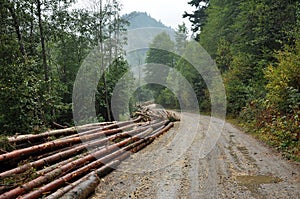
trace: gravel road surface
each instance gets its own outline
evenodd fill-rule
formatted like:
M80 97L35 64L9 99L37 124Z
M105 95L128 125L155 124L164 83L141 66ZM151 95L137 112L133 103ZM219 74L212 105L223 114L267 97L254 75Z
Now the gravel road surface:
M90 199L105 198L157 198L161 199L176 198L252 198L280 198L284 199L289 198L296 199L300 198L300 164L288 161L284 159L275 151L267 147L250 136L242 132L230 124L220 120L206 116L201 116L189 113L185 113L185 119L178 123L168 132L157 139L151 144L122 163L119 168L107 176L103 178L94 195Z

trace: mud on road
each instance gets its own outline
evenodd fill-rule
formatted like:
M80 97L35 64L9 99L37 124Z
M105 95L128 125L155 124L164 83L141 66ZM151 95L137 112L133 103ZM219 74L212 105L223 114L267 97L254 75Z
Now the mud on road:
M278 154L250 136L242 132L227 122L223 125L222 121L215 119L215 124L224 126L221 132L219 128L209 127L210 117L204 116L198 116L194 114L186 114L185 127L178 123L168 132L160 137L151 144L141 151L133 155L122 163L118 169L102 179L100 184L96 190L95 194L90 197L91 199L102 198L159 198L163 199L172 198L270 198L290 198L295 199L300 198L300 164L286 161ZM195 124L199 125L195 133L193 128ZM207 134L209 128L211 134Z

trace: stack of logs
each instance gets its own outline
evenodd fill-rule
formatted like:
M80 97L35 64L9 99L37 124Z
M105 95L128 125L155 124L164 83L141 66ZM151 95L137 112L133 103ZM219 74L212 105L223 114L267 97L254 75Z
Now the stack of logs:
M50 199L59 198L85 198L93 192L100 182L100 178L112 171L126 158L150 144L154 139L170 129L173 125L170 118L171 113L150 110L149 108L144 109L136 113L136 119L130 121L116 122L96 123L58 130L54 130L35 135L26 135L9 138L8 142L15 147L15 150L0 155L0 199L19 198L46 198Z

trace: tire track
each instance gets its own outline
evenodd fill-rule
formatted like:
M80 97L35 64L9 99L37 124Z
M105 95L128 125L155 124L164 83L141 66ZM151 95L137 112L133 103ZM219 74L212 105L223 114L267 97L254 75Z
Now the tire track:
M121 170L117 170L103 179L104 181L98 188L96 193L92 198L183 198L198 198L243 198L247 199L252 198L293 198L300 198L300 164L284 161L279 154L273 151L250 136L241 132L230 124L226 123L219 139L214 148L205 157L201 158L201 151L206 150L204 140L210 135L206 133L208 129L214 130L218 127L209 126L209 117L201 115L199 132L192 136L189 132L193 130L188 125L194 125L195 121L193 120L185 126L185 131L178 132L179 125L155 141L150 145L139 153L135 154L129 159L122 163ZM164 158L173 158L178 157L173 163L162 168L156 169L163 165ZM136 165L136 173L129 172L132 165ZM142 168L157 168L152 171L143 172ZM248 177L254 181L241 181ZM269 179L281 179L268 182L264 180ZM194 114L186 114L191 118ZM212 141L208 140L208 148ZM185 145L191 143L187 149ZM218 120L216 119L216 125L218 125ZM178 140L182 142L177 145ZM154 161L143 161L150 159ZM173 139L177 139L176 143Z

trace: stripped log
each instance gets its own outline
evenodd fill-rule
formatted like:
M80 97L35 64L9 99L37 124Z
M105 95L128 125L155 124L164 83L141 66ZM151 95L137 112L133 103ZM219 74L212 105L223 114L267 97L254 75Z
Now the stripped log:
M7 192L2 195L0 195L0 199L14 198L27 192L43 184L53 180L54 179L58 176L77 167L79 167L91 161L93 161L98 158L102 158L105 155L112 153L120 148L133 141L138 140L140 136L144 136L148 134L149 130L147 130L137 135L130 138L128 138L118 143L111 145L100 150L94 153L88 154L88 155L84 157L71 162L61 167L57 168L50 172L46 174L35 179Z
M46 197L46 199L60 199L64 195L70 191L78 185L86 181L87 180L92 181L91 176L95 176L93 178L94 180L98 179L97 174L98 173L100 174L101 172L102 176L103 176L109 173L114 170L115 167L120 164L120 160L115 160L105 165L96 171L92 171L91 173L80 179L74 182L69 184L66 186L62 188L57 190L57 191ZM99 174L98 176L100 176Z
M155 129L165 124L166 122L167 121L163 121L161 122L137 129L126 132L122 132L121 134L113 135L110 136L99 140L93 140L90 142L85 143L78 146L65 151L60 152L44 158L38 160L21 166L4 172L0 173L0 178L8 177L9 176L15 174L21 173L25 171L30 168L38 168L48 164L48 165L58 160L61 160L80 153L84 151L88 148L91 148L95 146L100 146L104 145L110 141L120 137L124 137L129 135L131 136L146 130L150 128L154 128Z
M39 134L32 134L24 135L13 137L8 138L9 142L9 143L13 144L22 143L26 142L33 143L37 140L46 139L44 138L55 136L55 137L62 136L71 135L76 133L79 131L84 131L93 129L97 128L100 129L102 129L96 126L89 126L91 127L86 127L82 128L78 127L72 127L64 129L55 130L49 131Z
M137 122L141 120L141 117L137 117L137 118L131 121L118 122L112 123L114 122L109 122L97 123L89 124L62 129L49 131L40 134L20 135L22 136L12 137L8 138L10 144L13 144L27 142L34 143L35 140L38 140L53 136L57 137L58 136L64 136L74 134L79 132L86 131L94 129L102 130L106 130L119 127L125 126L132 123Z
M102 136L114 134L120 132L124 129L125 129L129 126L131 126L132 127L136 125L131 123L133 122L131 122L126 126L124 126L119 128L107 130L92 134L83 136L66 139L59 140L50 142L48 142L30 147L25 148L17 150L4 154L0 155L0 163L6 160L10 160L16 158L20 158L22 157L31 155L37 152L43 152L41 151L51 150L68 146L82 142L87 141L98 138Z
M58 198L65 199L75 199L73 198L79 199L83 199L87 198L90 194L94 192L96 188L100 183L100 178L103 177L115 169L120 164L122 160L126 159L131 154L127 153L124 153L124 154L120 156L115 160L98 169L94 172L89 175L91 175L95 176L94 177L89 179L89 182L85 183L84 181L80 182L75 186L67 192L62 195L62 197L50 198L48 199L60 199Z
M31 139L36 142L35 146L20 149L0 155L0 164L5 165L1 169L0 177L5 193L0 196L0 198L35 198L44 197L49 194L48 198L59 198L63 197L68 198L85 198L92 192L99 183L99 177L116 168L117 165L131 154L140 150L149 144L156 138L173 126L173 123L169 123L170 119L167 112L145 109L146 112L142 111L136 120L114 123L108 123L101 125L98 123L80 126L83 130L76 133L64 134L58 130L54 131L54 135L50 136L45 133L41 137L27 138L28 143ZM7 170L10 166L15 166L17 161L24 159L26 164ZM6 180L11 180L15 176L25 176L25 178L21 177L20 180L13 184ZM46 141L50 137L55 141L39 144L43 141ZM34 172L31 178L28 176L28 172ZM25 158L34 155L36 157L27 159ZM113 168L107 165L114 164ZM20 140L25 139L20 136ZM19 143L19 140L14 143ZM132 123L135 121L139 123ZM147 121L143 123L140 121ZM64 137L56 139L61 136Z
M38 189L27 194L22 197L24 199L32 199L41 197L43 194L57 189L62 186L67 182L71 181L73 178L77 177L86 173L92 169L96 168L102 165L107 164L114 160L114 159L118 158L118 160L122 160L126 158L131 154L127 151L129 151L141 145L145 146L146 145L150 143L150 139L141 139L123 148L119 149L112 153L95 161L68 174L51 182L48 184L43 186ZM135 139L139 137L145 137L153 131L152 129L149 129L131 138L127 139L126 143L127 143L133 139Z
M94 175L90 175L86 180L82 182L71 190L66 194L62 197L60 198L63 199L86 199L90 194L90 193L94 191L99 184L100 180L98 176L95 173Z
M131 125L127 124L126 126L124 122L124 124L119 125L121 126L115 124L104 127L100 129L101 130L106 132L106 135L110 135L109 134L111 128L113 133L114 132L114 128L120 127L118 128L122 130L122 131L127 130L131 128L134 128L140 126L146 125L146 123L135 123ZM99 131L99 129L92 129L92 130L81 132L79 132L76 134L68 136L58 139L56 140L62 140L70 138L79 137L88 135L96 133Z
M96 172L92 172L92 174L88 174L88 175L74 182L69 184L66 186L59 189L55 192L45 198L46 199L61 199L63 195L64 195L74 188L78 185L85 182L86 181L92 181L90 180L96 181L96 179L98 184L99 179L95 173ZM110 166L109 168L111 168Z
M148 141L138 146L133 149L132 150L133 153L135 153L139 151L145 147L146 146L153 142L155 139L156 138L158 137L167 131L174 126L174 123L172 122L167 125L167 126L159 128L150 135L151 136L144 138Z
M96 172L99 178L94 175L94 174L95 173L89 174L93 176L86 181L80 181L80 180L76 182L76 186L62 197L62 199L75 199L73 198L80 199L84 199L88 197L95 189L100 182L99 177L102 177L107 174L105 173L107 167L108 169L112 167L115 168L122 161L118 161L121 160L126 159L129 154L130 153L127 153L123 155L125 157L119 157L119 158L116 163L112 162L97 170ZM169 129L175 124L171 123L166 126L167 127L160 128L155 131L153 135L147 138L143 142L139 141L141 143L135 143L135 147L134 147L130 150L135 153L137 152L153 141L156 137L169 130ZM47 197L47 199L57 199L61 197L63 195L59 195L56 197ZM113 166L110 166L110 164L113 164Z
M161 119L163 118L172 122L176 121L180 121L180 116L176 113L173 111L168 111L164 109L159 108L158 109L156 104L151 104L151 105L140 107L138 111L134 113L135 118L136 117L140 117L144 118L141 120L146 121L152 121L157 119Z
M168 125L161 130L156 132L156 133L151 136L153 140L154 139L158 137L169 130L170 129L174 126L174 123L172 122L171 121Z

